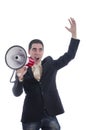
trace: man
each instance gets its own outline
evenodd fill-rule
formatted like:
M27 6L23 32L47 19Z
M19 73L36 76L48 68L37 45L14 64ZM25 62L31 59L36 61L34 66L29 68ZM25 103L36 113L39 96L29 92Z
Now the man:
M35 39L30 42L28 50L29 55L34 59L34 65L31 67L26 68L25 66L22 68L16 71L17 75L16 76L16 80L13 87L13 92L15 96L20 96L24 90L26 95L23 108L22 117L21 121L22 121L23 130L39 130L40 128L43 130L60 130L60 125L56 117L58 115L64 113L64 109L60 99L56 85L56 82L55 82L57 71L68 64L75 56L80 40L78 38L77 40L76 27L76 23L74 19L72 18L69 19L70 27L71 28L66 27L66 28L72 35L72 39L71 37L70 44L68 50L64 55L59 58L55 60L51 57L49 56L47 57L43 60L41 60L44 52L44 46L42 41L38 39ZM38 68L39 66L39 70Z

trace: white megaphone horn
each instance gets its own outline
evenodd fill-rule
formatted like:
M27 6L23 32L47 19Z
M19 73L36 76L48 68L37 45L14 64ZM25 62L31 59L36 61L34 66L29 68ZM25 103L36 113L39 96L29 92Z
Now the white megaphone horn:
M5 61L8 67L12 69L16 70L24 66L27 60L27 54L24 48L18 45L13 45L15 46L10 47L7 51L5 55Z

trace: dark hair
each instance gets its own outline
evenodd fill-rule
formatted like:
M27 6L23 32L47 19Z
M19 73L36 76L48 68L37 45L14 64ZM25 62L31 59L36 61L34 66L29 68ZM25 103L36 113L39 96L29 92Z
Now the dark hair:
M28 47L29 51L34 43L41 44L44 48L44 45L42 41L38 39L34 39L30 41L30 42Z

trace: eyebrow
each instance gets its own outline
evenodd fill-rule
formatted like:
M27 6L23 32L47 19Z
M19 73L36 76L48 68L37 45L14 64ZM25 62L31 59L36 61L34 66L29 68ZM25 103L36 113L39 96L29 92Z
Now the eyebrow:
M35 47L31 48L34 49L38 49ZM43 47L38 48L41 49L43 49Z

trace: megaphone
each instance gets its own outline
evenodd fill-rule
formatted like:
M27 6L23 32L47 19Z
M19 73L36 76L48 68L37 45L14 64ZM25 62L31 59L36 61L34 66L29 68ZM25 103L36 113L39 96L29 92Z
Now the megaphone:
M14 70L14 71L21 68L26 65L26 66L30 67L34 64L34 60L32 58L28 58L27 55L27 54L24 48L23 47L18 45L13 45L15 46L11 46L7 51L5 55L5 61L8 67ZM13 74L10 80L11 83L11 80L13 76ZM14 75L14 72L13 73Z
M5 61L8 67L12 69L16 70L24 66L27 60L27 54L24 48L18 45L13 45L15 46L10 47L7 51L5 55Z

